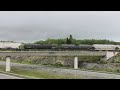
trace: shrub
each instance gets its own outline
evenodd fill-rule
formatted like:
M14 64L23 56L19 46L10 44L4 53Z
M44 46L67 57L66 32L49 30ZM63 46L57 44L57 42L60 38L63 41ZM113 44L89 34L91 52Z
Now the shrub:
M54 66L61 67L65 66L64 65L60 63L62 62L58 62L54 64Z

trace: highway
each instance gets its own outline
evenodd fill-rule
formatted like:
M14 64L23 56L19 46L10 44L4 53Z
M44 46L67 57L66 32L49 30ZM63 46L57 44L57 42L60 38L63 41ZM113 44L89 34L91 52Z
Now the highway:
M0 79L23 79L18 77L17 77L9 75L5 75L7 74L0 73Z
M64 75L62 74L67 74L72 75L70 74L75 75L81 75L86 77L86 79L120 79L120 75L112 73L102 72L98 72L87 70L76 69L76 70L71 68L67 69L63 67L64 68L57 68L48 66L40 65L35 65L23 64L15 63L11 63L11 67L15 67L24 69L25 70L34 71L32 70L44 71L49 72L55 74L59 74ZM4 65L5 67L5 62L1 62L0 60L0 65ZM11 77L7 77L3 76L6 78L10 78ZM12 77L15 78L17 77Z

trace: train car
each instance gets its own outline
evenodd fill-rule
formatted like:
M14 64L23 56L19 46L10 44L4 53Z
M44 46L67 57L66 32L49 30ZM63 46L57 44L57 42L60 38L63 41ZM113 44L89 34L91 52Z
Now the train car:
M94 50L101 51L110 51L119 50L119 47L116 45L103 44L93 44L92 48L93 46L94 48Z
M24 49L52 49L52 46L51 45L43 44L45 45L37 44L25 44L24 47Z
M91 45L79 45L79 48L77 49L82 50L94 50L94 47Z
M74 44L61 44L60 47L61 50L75 50L76 48Z
M13 50L11 51L15 50L19 50L19 47L22 43L10 41L0 41L0 50Z
M20 46L20 49L23 50L49 50L56 49L58 45L56 44L24 44Z

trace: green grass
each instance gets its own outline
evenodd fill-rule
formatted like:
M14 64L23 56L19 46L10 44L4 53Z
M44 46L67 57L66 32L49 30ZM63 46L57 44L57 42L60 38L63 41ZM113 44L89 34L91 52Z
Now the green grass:
M5 66L4 65L0 65L0 71L3 71L1 72L5 71Z
M13 73L20 74L21 75L28 76L36 78L40 78L49 79L70 79L77 78L72 76L66 75L61 75L51 74L47 72L43 71L35 71L37 70L32 71L24 70L16 68L14 68L13 71Z
M89 70L95 72L105 73L116 74L120 75L120 69L118 68L113 68L115 67L111 68L99 68L95 67L87 68L82 68L82 67L79 69L84 70Z
M62 75L54 74L48 72L35 70L24 70L23 68L13 67L12 66L10 74L11 73L15 73L13 74L21 75L25 77L29 77L30 79L30 76L32 80L32 78L37 79L85 79L85 77L83 76L75 76L71 74L70 76L70 74L66 74ZM5 66L1 66L0 64L0 70L1 72L5 72Z

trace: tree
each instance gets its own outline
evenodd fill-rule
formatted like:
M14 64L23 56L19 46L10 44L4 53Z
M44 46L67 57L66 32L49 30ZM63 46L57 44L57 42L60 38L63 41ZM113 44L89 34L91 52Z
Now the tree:
M60 44L58 45L65 44L76 44L77 45L82 44L86 44L90 45L95 44L109 44L120 45L120 42L117 42L104 39L103 40L99 39L101 40L91 39L77 40L72 37L72 35L69 36L69 37L62 39L50 39L50 38L44 41L43 40L39 41L36 41L35 44Z
M73 44L73 38L71 34L69 37L69 44Z
M68 37L67 36L66 43L66 44L70 44L70 41Z
M73 39L71 34L69 38L70 39L72 40Z

